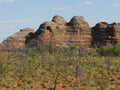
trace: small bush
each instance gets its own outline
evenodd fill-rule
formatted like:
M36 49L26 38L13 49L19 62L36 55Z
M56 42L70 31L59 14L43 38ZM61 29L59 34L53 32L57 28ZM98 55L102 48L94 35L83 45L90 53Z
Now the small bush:
M99 55L104 56L113 56L114 54L113 49L114 51L114 47L101 47L97 49L97 53L98 51Z
M48 51L51 55L52 54L55 52L55 47L52 43L48 43Z
M98 55L105 56L120 56L120 42L119 42L114 46L107 47L105 46L101 47L97 49L97 52L100 54Z

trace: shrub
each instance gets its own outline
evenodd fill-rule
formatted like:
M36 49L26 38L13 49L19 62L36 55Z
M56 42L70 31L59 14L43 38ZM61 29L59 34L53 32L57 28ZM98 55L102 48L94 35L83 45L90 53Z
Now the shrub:
M48 51L51 55L52 54L55 52L55 47L52 43L48 43Z
M115 55L116 56L120 56L120 42L119 42L114 46L113 51Z
M114 51L114 47L101 47L97 49L97 53L98 51L99 55L104 56L113 56L114 54L113 49Z
M100 54L98 55L105 56L120 56L120 42L119 42L114 46L107 47L105 46L101 47L97 49L97 52Z

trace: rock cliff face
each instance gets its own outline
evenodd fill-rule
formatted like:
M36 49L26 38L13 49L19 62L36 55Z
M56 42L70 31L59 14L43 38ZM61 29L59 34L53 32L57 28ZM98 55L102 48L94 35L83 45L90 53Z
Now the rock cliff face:
M108 24L107 22L101 22L97 24L92 28L92 34L93 40L92 41L92 45L95 47L105 46L114 45L119 41L120 41L120 25L117 23Z
M25 36L29 34L30 32L34 32L34 30L30 28L24 28L26 29L21 29L20 31L9 37L5 40L4 40L0 46L1 51L6 53L10 53L14 52L17 53L17 52L22 50L25 45L25 40L26 40Z
M71 44L73 44L79 46L87 47L90 46L92 38L91 35L91 31L90 27L83 17L81 16L75 16L69 21L71 22L66 22L63 17L56 15L58 16L54 16L51 22L46 22L41 24L39 28L35 33L33 36L35 37L33 38L28 38L26 42L26 45L30 47L35 46L31 43L33 43L33 41L37 43L39 47L40 42L41 43L53 43L56 47L60 47L67 46Z
M118 42L120 41L120 25L119 23L115 23L109 24L107 22L103 22L97 23L94 27L90 28L90 27L84 18L85 17L79 16L75 16L69 21L71 22L66 22L66 20L62 17L57 15L53 17L53 18L50 22L46 22L42 23L36 32L34 32L34 30L30 28L26 28L21 30L8 38L2 42L1 46L0 44L0 49L4 52L8 52L6 53L13 52L17 52L22 50L24 46L31 48L33 48L37 46L43 45L46 43L52 43L57 47L66 47L72 44L80 47L87 47L91 46L95 47L106 46L114 45Z

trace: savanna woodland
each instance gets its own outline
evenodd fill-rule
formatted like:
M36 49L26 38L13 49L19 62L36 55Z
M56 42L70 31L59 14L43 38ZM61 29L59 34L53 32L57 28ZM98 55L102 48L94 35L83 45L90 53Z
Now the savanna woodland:
M0 46L0 90L120 90L120 33L120 25L117 23L109 24L105 22L100 22L94 27L90 28L90 27L83 17L79 16L75 16L69 21L71 22L66 22L63 17L59 16L54 16L51 22L46 22L40 25L37 31L35 32L29 28L25 28L28 30L22 30L6 39Z

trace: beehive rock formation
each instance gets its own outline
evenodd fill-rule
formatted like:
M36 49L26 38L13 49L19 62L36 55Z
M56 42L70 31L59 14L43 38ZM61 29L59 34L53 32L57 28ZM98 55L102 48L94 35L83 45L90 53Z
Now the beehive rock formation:
M15 52L16 53L22 50L25 45L25 43L26 37L25 39L26 35L27 35L31 32L34 32L34 30L30 28L24 28L26 29L21 29L20 31L9 37L5 40L4 40L0 46L1 51L7 53L11 53Z
M83 17L81 16L75 16L69 21L71 22L66 22L63 17L56 15L58 16L54 16L51 22L46 22L41 24L38 30L34 33L33 38L28 38L26 41L26 45L30 47L32 47L31 45L35 46L31 43L33 43L33 41L37 43L39 47L40 42L41 43L49 43L49 42L54 44L56 47L60 47L67 46L71 44L78 46L81 46L86 47L90 46L92 38L91 37L91 31L90 27Z
M120 25L119 23L115 23L109 24L107 22L103 22L97 23L94 27L90 28L90 27L84 18L85 17L79 16L74 16L69 22L65 22L67 21L61 16L57 15L53 17L51 21L42 23L36 32L34 32L34 30L30 28L26 28L21 30L8 38L2 42L2 43L0 46L0 51L6 52L8 53L21 51L25 46L31 48L37 47L38 46L43 45L47 43L51 43L55 45L57 47L66 47L72 44L80 47L85 47L94 46L92 47L109 46L114 45L118 42L120 42Z
M92 43L94 47L107 46L111 45L115 45L119 40L120 42L120 25L117 23L108 24L107 22L99 22L101 23L97 23L92 29L92 36L93 38Z

